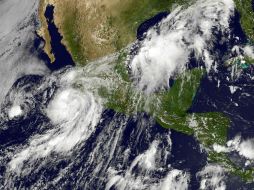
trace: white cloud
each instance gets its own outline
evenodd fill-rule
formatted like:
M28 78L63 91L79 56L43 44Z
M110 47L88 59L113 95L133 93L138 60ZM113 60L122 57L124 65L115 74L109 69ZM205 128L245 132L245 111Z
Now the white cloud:
M239 135L234 138L228 141L226 145L227 146L223 146L215 144L213 146L214 151L219 152L231 152L235 151L238 152L239 155L250 161L254 160L254 139L252 138L251 138L244 140Z
M248 46L246 46L243 48L244 52L245 55L253 59L254 59L254 50L252 46L246 45Z
M12 119L18 116L22 115L23 112L20 106L18 105L14 105L16 106L11 107L8 113L9 119Z
M236 136L235 138L227 142L228 149L230 149L232 151L237 151L239 154L240 155L247 159L252 160L254 160L254 139L252 138L247 139L245 140L241 139L241 137L240 136Z
M18 172L22 169L24 161L28 161L28 163L32 163L36 159L45 157L49 156L53 152L66 154L70 151L77 145L81 142L86 140L94 131L96 126L100 119L103 108L95 97L91 93L87 92L82 92L78 90L69 88L67 89L59 89L59 90L55 97L50 103L46 110L47 115L51 120L55 127L51 129L40 135L36 135L32 137L28 146L15 155L13 159L9 162L10 169Z
M207 165L207 166L203 168L203 170L198 173L197 176L201 179L200 182L200 189L203 190L209 189L220 190L224 190L226 189L225 176L225 171L221 166L217 165Z
M167 176L163 179L163 181L159 187L153 189L168 190L187 190L189 185L190 177L187 173L180 170L173 169L175 170L170 171Z
M145 40L141 42L141 47L137 55L136 54L130 64L133 76L140 89L144 90L148 93L161 88L168 87L168 79L171 77L184 71L190 55L193 51L196 57L202 59L205 63L208 71L211 68L214 61L212 55L210 55L209 51L213 45L214 36L212 30L215 28L223 32L227 31L229 24L229 19L234 11L234 4L232 0L200 0L185 10L180 7L176 8L172 13L159 24L159 33L156 27L151 29L147 32L147 36ZM197 32L199 28L201 32Z
M240 87L230 85L229 87L231 94L234 94L239 88Z
M186 172L180 170L174 169L170 169L167 175L158 182L153 181L153 180L146 176L147 177L143 177L141 176L135 177L135 175L127 175L123 177L124 176L116 175L112 176L106 186L106 190L108 190L114 186L117 190L122 190L126 189L131 190L144 190L148 189L153 190L187 190L189 186L190 179L190 175ZM111 170L112 174L117 172L118 171Z
M218 153L225 152L229 152L229 149L227 147L216 144L214 144L213 147L214 151Z
M35 36L35 28L33 19L37 12L39 1L35 0L5 0L1 1L0 12L0 18L1 22L0 29L0 89L1 87L0 96L0 106L2 102L8 91L16 80L26 74L38 74L42 75L48 72L45 63L41 61L34 55L28 49L33 48L33 44Z
M254 160L254 139L248 139L246 140L241 142L238 148L239 154L243 156L248 159Z
M138 155L132 162L126 171L118 171L113 168L108 168L108 182L106 185L106 190L108 190L113 187L118 190L122 190L126 189L131 190L144 190L148 189L155 190L159 189L163 190L170 189L184 190L187 189L189 181L189 176L186 172L174 169L169 167L170 166L165 166L165 162L167 157L162 156L162 151L166 155L170 154L167 149L171 149L171 144L170 133L168 136L168 142L170 145L170 147L161 149L159 145L161 143L161 140L154 140L151 144L149 148L145 152ZM164 177L158 180L153 175L155 172L160 173L159 171L168 171L168 174Z

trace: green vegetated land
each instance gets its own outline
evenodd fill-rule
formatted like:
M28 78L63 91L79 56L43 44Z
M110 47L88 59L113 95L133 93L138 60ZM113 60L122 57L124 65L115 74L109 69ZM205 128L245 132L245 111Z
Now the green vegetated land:
M254 13L252 9L252 0L234 0L236 7L236 8L240 15L240 19L241 25L244 31L248 37L251 41L254 41Z
M187 113L190 107L198 89L202 78L205 74L205 70L198 68L187 71L179 76L175 81L172 87L168 90L162 90L148 96L135 88L130 79L125 62L127 53L123 51L120 55L117 63L115 66L115 71L120 78L119 82L113 90L108 89L102 86L99 91L100 96L107 100L106 107L128 115L136 114L138 112L145 112L153 116L160 125L165 128L173 129L188 135L194 135L206 150L208 154L208 161L220 164L233 174L237 175L248 181L253 180L254 169L242 169L237 166L227 157L226 153L218 153L214 151L212 146L215 144L225 146L227 141L227 132L230 125L230 119L221 113ZM125 25L124 29L119 34L116 44L118 51L124 47L135 37L137 28L143 21L162 11L169 11L173 3L185 3L188 1L166 0L141 0L139 1L132 1L124 11L119 13L118 18L109 18L112 25L120 26ZM251 0L235 0L236 7L241 16L241 23L244 30L250 39L254 40L253 27L254 14L251 9ZM67 14L67 18L65 18L64 27L65 34L72 54L76 60L84 58L80 50L81 48L78 44L78 40L74 40L73 36L80 35L75 32L72 20L75 20L75 14L71 15Z
M134 40L135 40L136 36L137 29L141 23L150 18L161 12L166 11L170 12L173 5L177 3L178 5L182 5L185 4L191 1L185 0L141 0L137 1L135 0L131 0L124 9L122 9L116 17L111 17L113 25L117 25L115 27L122 26L119 31L120 31L118 38L116 42L117 49L119 50L123 48Z
M254 45L254 13L252 5L252 0L234 0L236 6L236 10L237 10L240 16L240 22L243 29L249 41L249 45ZM244 59L242 59L246 62L245 64L241 64L241 67L244 69L248 68L249 65L247 64L254 64L254 60L252 58L248 57L244 57ZM235 63L240 63L238 62L237 62Z
M175 130L182 133L195 136L200 143L206 150L208 154L208 160L212 163L218 163L220 164L233 174L237 175L243 178L244 180L249 181L253 180L254 169L245 170L240 168L229 159L225 153L218 153L213 150L213 145L217 144L225 147L227 140L227 134L230 124L230 120L224 114L215 112L207 113L187 113L190 107L198 89L202 78L205 74L204 70L200 68L193 69L185 72L176 79L170 90L162 90L148 96L139 92L132 85L128 76L127 71L123 65L123 55L119 55L119 61L116 65L116 71L123 80L123 83L119 85L116 89L110 92L106 89L101 89L100 95L108 100L106 107L128 115L135 114L138 112L146 112L155 118L155 119L162 127Z

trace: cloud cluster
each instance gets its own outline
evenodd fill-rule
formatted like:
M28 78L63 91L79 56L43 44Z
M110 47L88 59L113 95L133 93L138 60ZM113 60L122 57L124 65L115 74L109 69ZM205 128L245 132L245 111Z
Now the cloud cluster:
M176 8L168 17L162 20L159 24L148 31L146 38L141 43L141 47L138 52L131 61L130 66L134 80L138 83L139 88L149 93L164 87L168 87L168 79L184 71L189 60L190 55L194 53L197 60L201 60L205 63L207 70L210 70L214 62L213 57L210 53L210 51L213 47L215 38L214 29L223 33L228 31L230 18L234 12L234 4L232 0L198 0L197 2L185 10L180 7Z
M37 74L42 75L49 72L44 62L37 58L36 54L32 54L30 50L34 48L34 43L36 26L35 25L36 15L39 3L37 0L25 0L21 1L17 0L2 0L0 8L0 18L1 22L0 29L0 89L1 87L0 96L0 106L2 102L8 91L16 80L21 77L25 75L32 74Z
M69 89L60 89L53 100L50 103L46 109L46 113L51 120L55 127L47 131L43 134L39 134L32 137L28 146L14 156L14 157L9 164L10 169L19 172L19 170L23 168L23 164L26 160L31 163L39 158L47 157L52 153L67 153L73 149L77 145L81 142L85 141L94 131L96 126L100 119L103 108L100 104L92 94L88 92L82 92L76 89L67 88Z
M12 107L11 108L8 113L9 118L12 119L21 115L22 115L23 112L20 106L21 105L15 105Z
M221 166L217 165L208 165L204 167L203 170L198 173L197 176L198 177L201 179L200 184L200 189L203 190L209 189L220 190L224 190L226 189L225 176L225 171Z
M187 172L175 169L161 164L165 158L161 157L160 151L166 151L159 148L160 143L159 140L154 140L151 144L148 150L141 154L136 157L132 162L129 168L123 174L119 174L122 172L111 168L108 170L109 176L109 180L106 186L107 190L111 189L113 187L119 190L143 190L147 189L156 190L166 190L170 189L175 190L187 190L189 186L190 176ZM153 175L154 171L158 171L159 170L163 171L166 170L168 175L162 176L160 180L156 180Z
M247 159L254 160L254 139L241 139L241 137L240 136L236 136L235 138L227 142L227 144L228 150L233 151L237 151L239 154L240 155Z
M242 139L239 135L234 138L228 141L226 145L227 146L223 146L216 144L214 144L213 147L214 151L218 152L219 153L223 152L226 153L232 152L236 152L241 156L247 160L246 164L247 163L252 162L254 161L254 139L252 138L246 139Z

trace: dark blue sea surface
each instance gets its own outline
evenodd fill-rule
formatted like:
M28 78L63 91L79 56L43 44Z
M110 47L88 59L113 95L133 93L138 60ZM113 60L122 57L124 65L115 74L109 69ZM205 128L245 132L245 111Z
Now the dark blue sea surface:
M169 15L169 12L165 12L167 11L159 13L158 14L142 23L140 25L137 30L137 39L139 40L143 40L146 36L146 32L151 28L158 24L158 23Z
M230 25L231 35L239 37L232 40L229 43L225 44L218 43L215 48L214 52L219 52L219 59L216 60L218 64L217 71L208 73L202 80L199 88L193 101L193 103L189 110L192 113L197 113L218 112L223 114L230 119L230 126L229 126L227 139L230 140L240 134L243 139L254 138L254 114L253 110L254 104L254 82L252 78L254 75L254 68L252 64L247 68L243 69L241 75L236 78L232 79L232 68L224 65L224 62L229 58L223 55L230 55L234 56L234 52L231 51L234 45L243 44L247 44L248 40L240 24L240 16L238 12L232 19ZM228 175L227 189L252 189L254 185L253 183L246 184L240 177ZM243 168L245 163L241 157L229 152L228 157L236 163L241 164ZM236 86L240 89L231 94L230 86ZM220 36L218 36L218 42L220 42Z
M196 112L200 113L207 112L219 112L223 113L228 116L231 120L231 125L232 125L229 129L229 138L233 137L238 133L242 133L244 136L248 134L251 136L253 134L252 129L254 132L254 127L251 127L250 122L254 122L254 114L251 110L253 109L254 101L253 102L254 92L253 87L254 83L251 78L254 73L254 69L252 65L248 68L243 70L243 73L235 80L231 80L232 72L231 68L224 65L225 60L228 59L223 55L229 55L234 52L230 52L234 45L241 44L247 44L248 41L246 36L244 33L240 24L240 17L238 13L235 14L237 15L231 19L230 27L232 32L232 36L237 36L240 38L230 41L230 43L224 44L218 43L214 51L220 53L219 59L217 60L218 64L217 72L212 72L206 75L202 80L199 89L193 102L193 104L189 110L191 112ZM232 94L231 95L230 86L237 86L242 89ZM249 128L247 131L245 122L248 121ZM251 96L246 96L247 93ZM235 102L236 103L240 106L236 106ZM218 88L218 82L220 83Z
M206 153L201 151L199 144L193 136L180 133L174 130L166 129L154 122L151 117L144 113L138 113L138 115L129 117L111 110L105 110L102 115L102 122L99 123L94 132L87 140L76 147L70 155L60 155L53 153L46 158L41 160L46 163L25 176L17 177L14 183L16 187L27 189L35 184L39 182L50 184L49 188L55 189L92 189L104 190L107 182L107 172L109 168L116 168L121 176L138 156L148 150L152 142L156 140L160 141L158 149L164 150L171 148L170 153L166 158L165 166L169 165L173 168L189 172L191 176L190 189L194 190L199 189L200 183L197 178L196 174L207 164L207 157ZM190 113L194 113L219 112L223 113L231 119L231 126L229 130L229 139L240 133L245 138L250 137L254 137L254 114L253 110L254 104L254 83L249 76L253 76L253 67L249 67L245 72L237 81L229 82L226 77L230 77L231 71L223 65L223 61L227 59L224 55L228 54L235 44L243 44L247 43L247 39L243 32L239 23L239 14L236 14L231 23L232 35L240 37L229 42L219 43L222 36L218 33L218 42L212 51L217 52L218 73L213 72L208 74L202 79L201 84L192 105L189 110ZM0 120L0 125L3 126L0 130L0 157L4 150L8 150L11 154L14 150L13 146L27 144L30 137L36 134L41 134L54 126L50 122L49 118L41 111L40 107L47 106L56 91L59 87L57 81L51 81L46 88L41 91L37 90L45 80L42 76L24 76L15 83L6 98L5 107L11 106L12 99L11 92L21 89L25 92L32 94L32 98L28 97L24 105L29 111L27 115L11 120ZM48 56L41 50L41 44L43 40L39 36L35 41L34 46L40 57L52 71L55 71L75 64L70 54L61 42L62 38L54 22L54 6L48 4L45 14L51 39L52 52L56 59L54 63L50 63ZM148 29L155 25L169 14L168 12L162 12L141 24L137 31L137 39L141 41L143 40ZM0 163L0 183L6 169L7 164L11 158L8 158ZM156 171L150 175L158 179L162 179L167 175L168 170ZM188 66L190 70L203 64L199 61L195 60L192 55ZM234 183L228 186L232 189L244 186L239 178L232 178ZM237 85L243 89L231 95L228 85ZM133 170L134 174L138 176L142 172L136 166ZM127 125L115 124L118 122L123 121L127 118ZM174 86L174 80L169 79L170 86ZM126 160L125 153L127 149L129 152L129 156ZM172 145L168 142L168 134L170 134ZM97 172L98 164L103 166ZM114 137L116 146L111 142ZM216 87L220 79L220 88ZM251 96L245 96L248 92ZM234 106L236 102L240 106ZM59 180L53 184L53 183L55 179ZM96 175L91 174L97 171ZM39 165L40 159L37 164Z

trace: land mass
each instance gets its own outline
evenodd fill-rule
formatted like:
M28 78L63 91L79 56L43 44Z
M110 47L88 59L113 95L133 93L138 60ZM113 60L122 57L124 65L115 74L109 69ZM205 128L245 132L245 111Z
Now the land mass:
M146 20L161 12L165 11L169 12L175 4L182 5L190 1L184 0L141 0L137 1L133 0L80 0L82 1L74 0L71 1L67 0L41 0L39 12L39 16L41 21L41 28L38 33L45 39L46 43L44 49L51 59L54 59L51 53L50 40L51 42L50 36L47 30L47 23L44 15L47 5L52 5L55 7L54 18L55 23L63 37L62 43L66 46L68 50L77 64L85 64L88 62L118 51L135 41L138 26Z
M63 37L62 42L71 54L77 65L84 65L88 62L116 52L121 52L118 60L114 67L116 75L119 79L114 89L108 89L104 87L99 88L99 95L107 100L104 106L107 108L130 115L140 112L145 112L153 116L160 125L166 128L170 128L183 133L194 136L207 151L209 161L219 163L232 173L240 176L246 180L253 180L254 169L245 170L238 167L223 153L216 153L213 149L214 143L223 146L227 143L227 132L230 125L230 121L223 113L196 113L190 114L187 111L191 105L205 72L201 69L193 69L178 77L170 90L163 90L153 94L149 97L135 90L129 77L125 62L127 53L123 49L129 44L136 40L137 29L141 23L161 12L170 12L174 4L185 5L191 1L183 0L141 0L137 1L133 0L93 0L84 0L80 1L76 0L41 0L39 14L41 22L41 28L38 33L45 39L45 51L49 56L52 62L55 56L51 54L50 36L47 30L47 21L44 15L45 10L48 4L55 6L54 19L55 23ZM236 7L240 14L242 26L246 34L252 42L254 38L253 31L254 17L248 16L253 14L251 7L251 0L246 0L244 3L240 0L235 0Z

